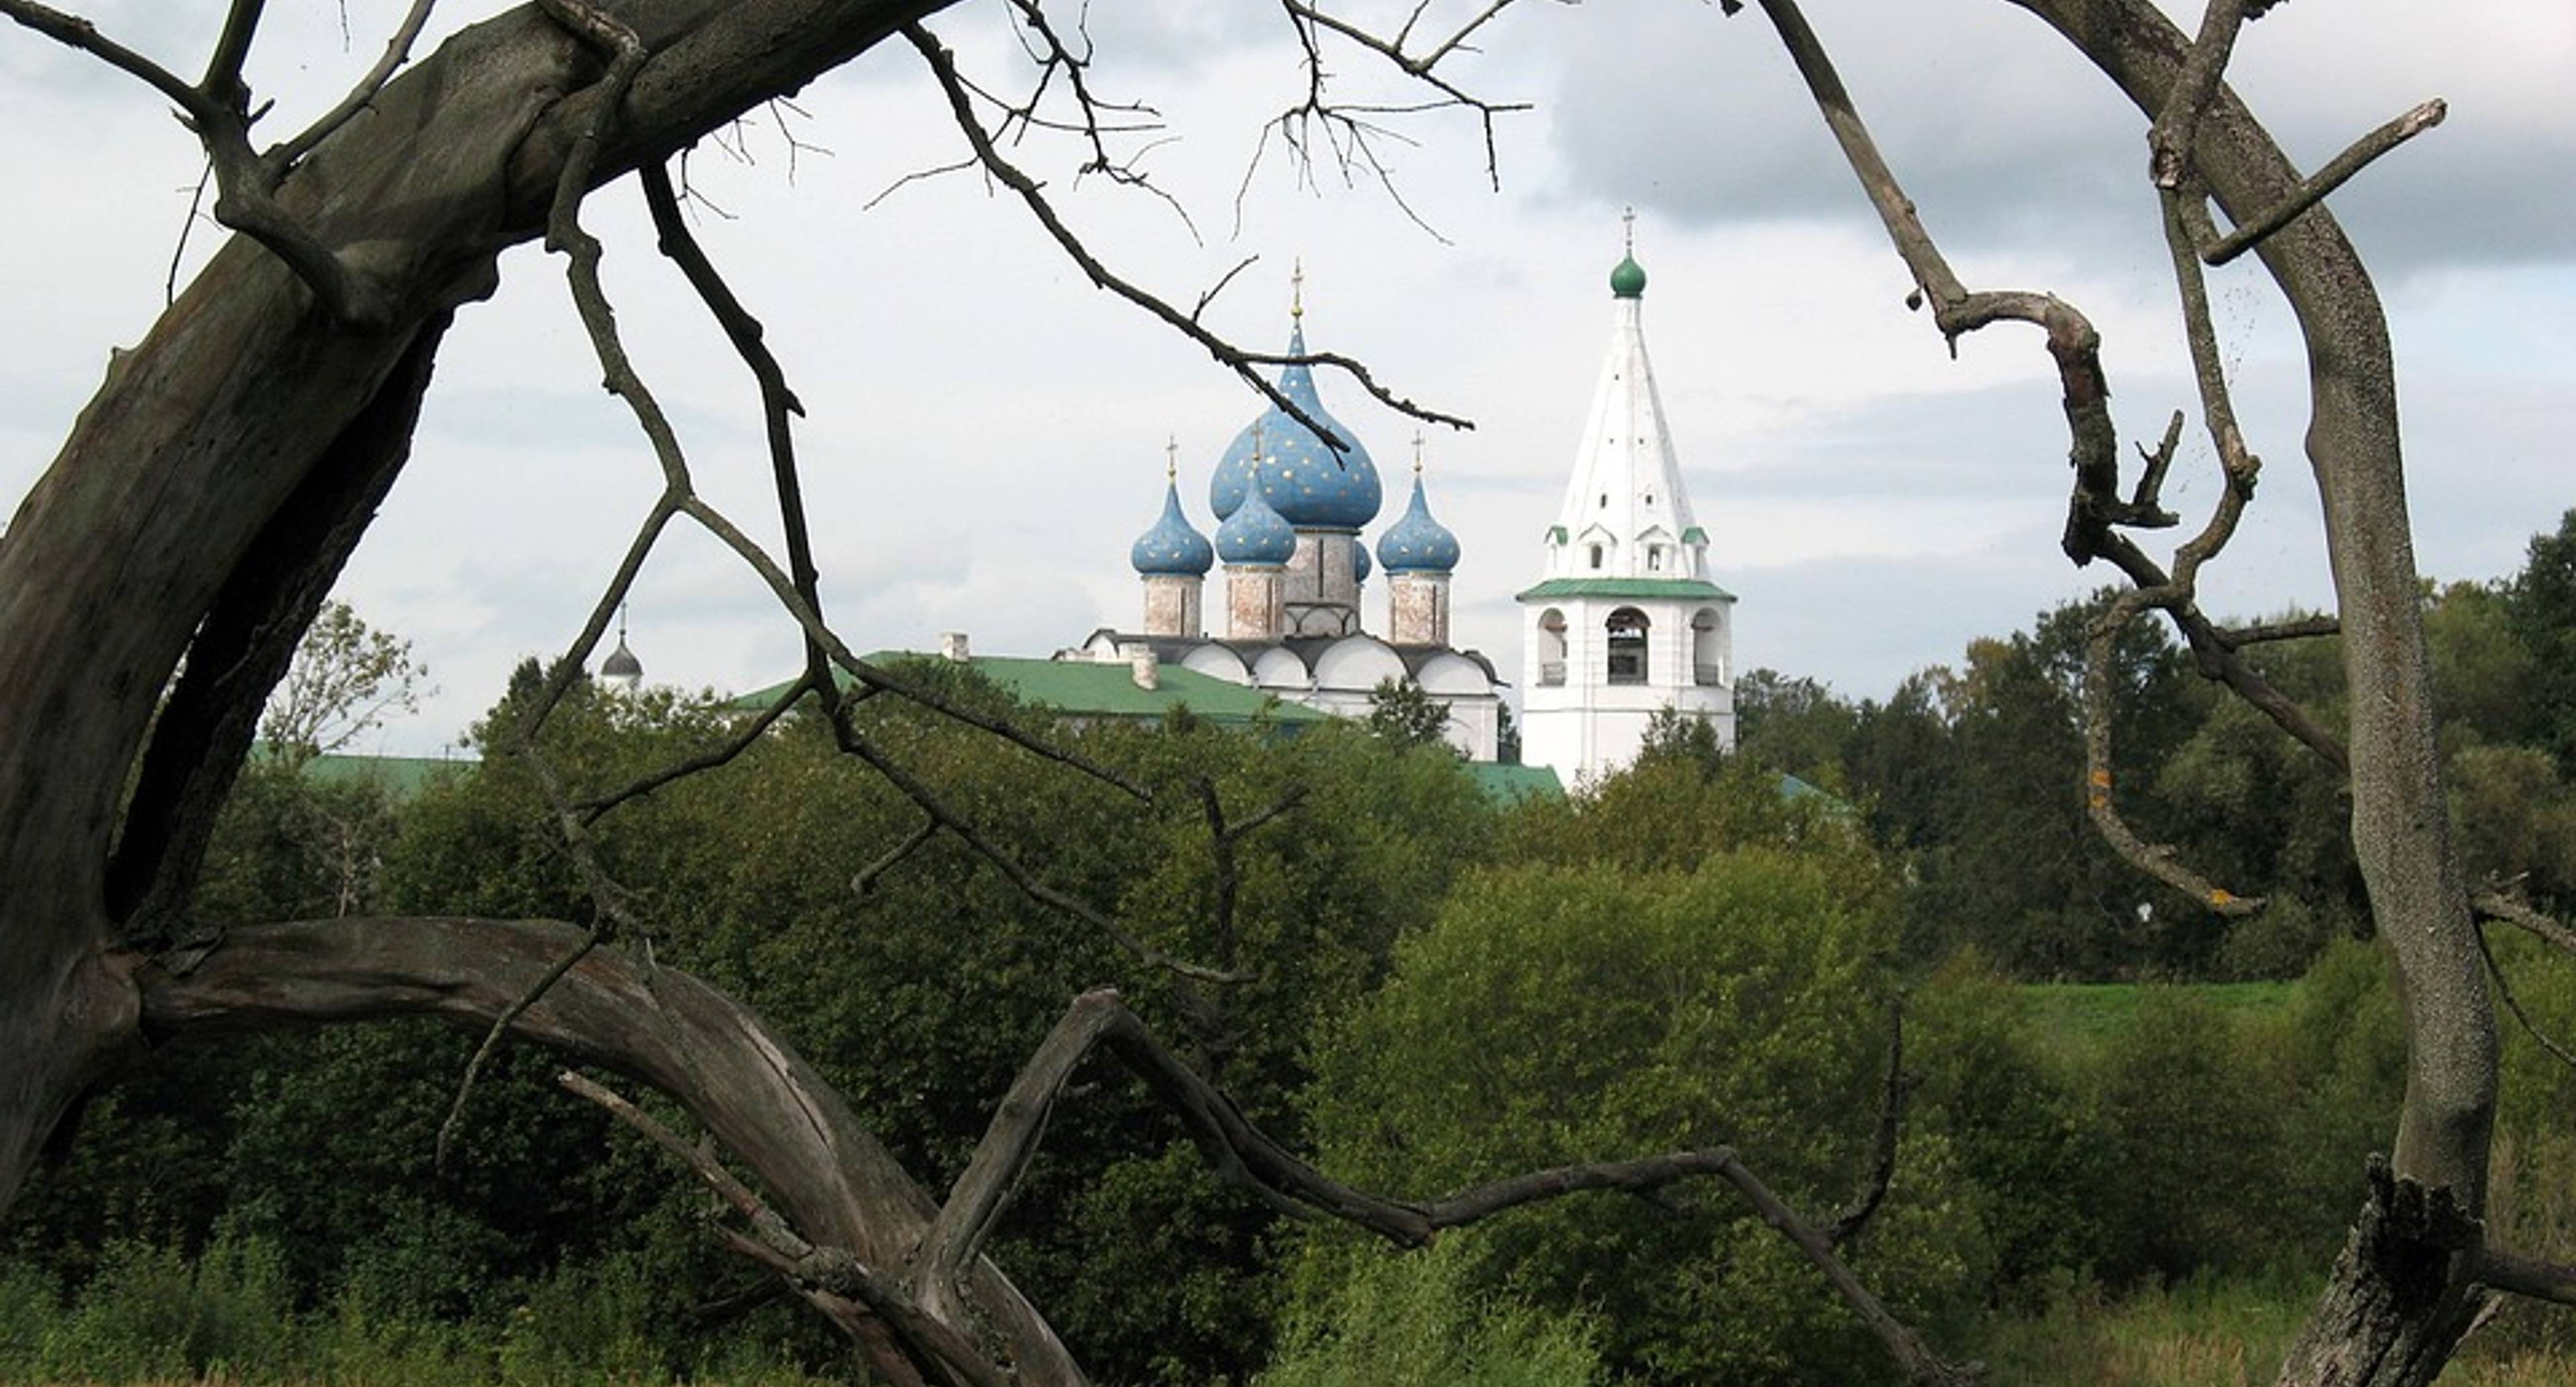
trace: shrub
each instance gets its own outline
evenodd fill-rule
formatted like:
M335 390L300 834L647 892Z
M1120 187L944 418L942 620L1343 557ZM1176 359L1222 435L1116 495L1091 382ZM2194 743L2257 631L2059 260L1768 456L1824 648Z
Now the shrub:
M1344 1387L1361 1382L1376 1387L1595 1387L1607 1380L1586 1317L1550 1314L1508 1295L1475 1290L1472 1260L1462 1239L1447 1239L1417 1254L1388 1252L1356 1261L1350 1275L1322 1304L1293 1316L1286 1326L1279 1358L1255 1379L1255 1387Z
M1335 1174L1400 1196L1430 1195L1528 1169L1729 1144L1791 1205L1822 1221L1849 1198L1867 1165L1883 1070L1892 930L1846 906L1840 865L1760 849L1716 853L1690 873L1615 868L1521 868L1476 875L1459 886L1431 930L1401 942L1390 982L1320 1040L1311 1123ZM1611 1197L1578 1198L1515 1212L1453 1237L1472 1253L1469 1286L1479 1294L1513 1293L1557 1316L1598 1310L1603 1357L1614 1370L1661 1382L1841 1382L1880 1371L1884 1360L1807 1265L1722 1185L1677 1190L1657 1205ZM1939 1131L1909 1131L1891 1201L1850 1255L1902 1313L1934 1326L1977 1300L1988 1271L1978 1195ZM1320 1314L1360 1250L1325 1234L1300 1268L1300 1306Z

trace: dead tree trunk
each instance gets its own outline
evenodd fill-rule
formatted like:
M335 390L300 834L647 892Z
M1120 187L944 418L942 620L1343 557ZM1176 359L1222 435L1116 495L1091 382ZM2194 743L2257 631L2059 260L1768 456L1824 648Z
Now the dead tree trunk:
M569 150L593 118L595 60L535 8L521 8L459 34L320 146L282 185L277 200L394 313L362 328L336 323L283 261L242 237L225 246L140 345L115 354L101 389L0 540L0 1055L0 1201L12 1194L67 1103L136 1040L135 949L167 942L211 814L227 787L268 684L240 668L275 658L345 557L408 449L409 424L446 316L494 286L499 252L536 234ZM610 6L652 49L596 167L602 180L679 147L765 99L792 91L945 0L624 0ZM153 714L192 639L235 631L240 660L196 660L156 727Z
M2470 1320L2461 1310L2476 1255L2475 1222L2483 1208L2497 1089L2497 1033L2464 883L2450 839L2406 502L2392 358L2384 311L2358 253L2322 205L2304 212L2260 244L2257 253L2295 311L2307 350L2311 403L2306 449L2323 505L2350 700L2352 837L2381 939L2398 977L2408 1019L2408 1081L2394 1149L2394 1183L2379 1181L2328 1293L2283 1371L2282 1382L2410 1387L2432 1381ZM2014 0L2055 27L2153 119L2174 90L2190 40L2144 0ZM2301 178L2246 107L2222 90L2199 125L2192 165L2221 207L2241 225L2283 200Z

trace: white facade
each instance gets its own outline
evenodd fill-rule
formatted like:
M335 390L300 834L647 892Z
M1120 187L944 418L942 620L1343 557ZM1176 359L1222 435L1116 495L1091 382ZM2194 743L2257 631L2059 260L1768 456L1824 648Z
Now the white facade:
M1613 272L1613 335L1557 522L1547 530L1541 582L1517 596L1524 610L1522 760L1551 767L1570 784L1614 770L1635 758L1653 715L1665 708L1712 722L1723 746L1734 745L1732 627L1734 598L1706 578L1706 534L1695 522L1648 358L1642 328L1643 271L1629 258Z

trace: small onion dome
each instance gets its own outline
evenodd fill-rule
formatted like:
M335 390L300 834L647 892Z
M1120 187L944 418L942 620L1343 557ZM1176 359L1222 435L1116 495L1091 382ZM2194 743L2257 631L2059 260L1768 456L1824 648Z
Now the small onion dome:
M1178 499L1176 483L1167 483L1166 504L1158 521L1135 540L1131 548L1131 564L1140 575L1202 576L1212 568L1216 556L1209 540L1188 523Z
M1354 543L1351 549L1353 568L1353 580L1355 584L1364 583L1371 574L1373 566L1368 549L1365 544Z
M1430 516L1420 475L1416 475L1408 508L1402 517L1381 535L1377 548L1379 561L1391 573L1410 572L1446 573L1455 569L1461 553L1456 536Z
M641 663L628 647L622 631L617 644L600 666L600 678L624 691L631 691L640 684L643 674Z
M1641 299L1647 282L1646 273L1631 254L1625 256L1610 276L1610 284L1615 297L1623 299Z
M1295 554L1297 541L1293 527L1268 502L1265 488L1248 492L1239 506L1219 525L1215 539L1216 552L1230 565L1284 566Z
M1286 366L1277 381L1278 392L1348 445L1337 452L1313 430L1274 404L1238 434L1214 470L1210 493L1212 509L1220 520L1229 519L1243 502L1255 470L1255 455L1259 454L1261 489L1270 506L1293 526L1356 530L1375 520L1383 503L1382 485L1375 464L1353 433L1322 408L1309 365ZM1306 351L1301 324L1293 329L1288 353L1302 356Z

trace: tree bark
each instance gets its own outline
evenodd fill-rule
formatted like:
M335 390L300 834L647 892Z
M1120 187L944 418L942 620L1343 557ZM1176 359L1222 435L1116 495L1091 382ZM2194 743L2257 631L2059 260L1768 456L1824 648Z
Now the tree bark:
M2378 930L2397 975L2408 1023L2408 1079L2395 1145L2394 1176L2473 1222L2483 1211L2497 1084L2497 1034L2465 888L2450 839L2406 502L2392 357L2384 312L2359 255L2322 205L2299 215L2261 243L2257 253L2295 311L2306 347L2312 404L2305 446L2322 502L2350 699L2351 832ZM2282 1375L2283 1383L2426 1384L2437 1374L2469 1320L2460 1312L2471 1256L2449 1256L2438 1296L2390 1279L2421 1259L2349 1255ZM2145 0L2012 0L2054 26L2152 119L2179 76L2189 40ZM2248 223L2296 188L2299 174L2233 93L2222 91L2198 127L2192 167L2233 221ZM2403 1353L2345 1355L2340 1347L2359 1337L2411 1346ZM2367 1215L2353 1238L2382 1248L2406 1243L2409 1233L2372 1229Z
M683 1103L726 1150L744 1162L803 1236L878 1268L900 1268L913 1256L938 1214L933 1200L856 1119L838 1093L745 1007L686 974L641 964L612 948L592 949L520 1014L513 1027L522 1038L649 1084ZM147 963L135 970L145 1028L154 1035L431 1016L479 1036L580 942L582 932L570 925L441 918L299 922L240 930L184 976ZM1052 1330L989 1263L978 1258L960 1281L966 1299L941 1321L976 1342L995 1341L1023 1384L1074 1387L1086 1380Z
M585 89L596 64L562 31L526 6L460 33L321 145L281 188L278 200L351 270L371 277L401 309L390 326L360 332L331 321L293 272L263 248L236 236L133 350L114 354L105 381L0 541L0 1055L0 1203L6 1203L59 1114L134 1039L130 968L105 954L149 891L116 886L109 868L126 787L172 673L224 590L258 554L265 531L382 395L450 311L494 287L500 251L535 235L574 138L597 114ZM654 50L611 129L596 176L603 180L679 147L765 99L791 91L948 0L623 0L607 6ZM154 864L192 853L178 840L138 855ZM207 716L265 695L244 683Z

